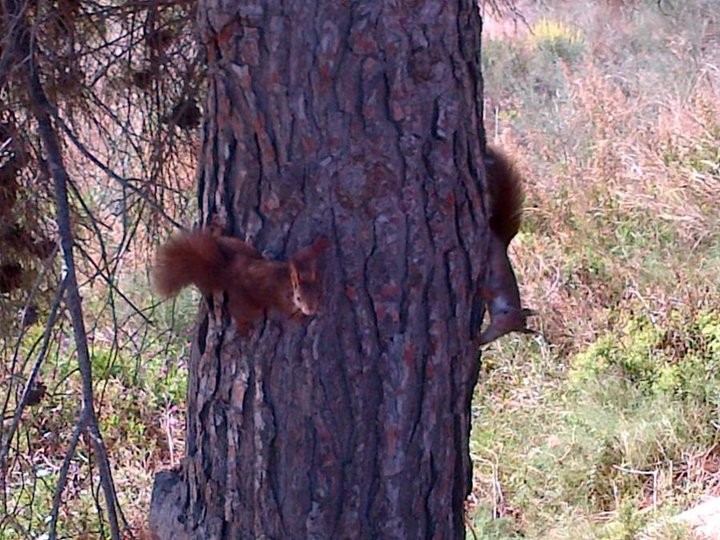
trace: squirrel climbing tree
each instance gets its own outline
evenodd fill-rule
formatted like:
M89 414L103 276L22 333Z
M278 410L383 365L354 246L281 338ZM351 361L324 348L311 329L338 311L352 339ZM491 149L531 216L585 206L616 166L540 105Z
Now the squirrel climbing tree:
M224 235L246 245L229 257L218 242L219 260L283 264L291 270L294 256L323 236L328 239L318 278L323 293L315 314L294 318L258 315L247 332L238 332L228 316L230 286L203 286L202 278L187 280L207 289L190 362L186 455L180 470L163 472L156 477L150 522L158 538L464 538L464 504L472 483L469 447L471 397L478 374L478 325L483 303L489 303L493 328L508 315L514 320L498 334L526 328L515 283L504 267L508 236L490 246L488 192L485 179L479 12L473 0L450 3L434 0L351 2L320 0L227 3L205 0L198 4L201 37L206 47L210 76L199 178L200 228L218 224Z

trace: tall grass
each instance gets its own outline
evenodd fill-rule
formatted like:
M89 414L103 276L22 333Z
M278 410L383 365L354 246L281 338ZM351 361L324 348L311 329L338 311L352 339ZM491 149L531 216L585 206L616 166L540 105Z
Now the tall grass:
M475 406L474 453L476 468L474 527L479 538L636 538L644 528L695 502L701 494L720 493L718 438L720 391L720 121L720 11L717 2L694 0L682 3L626 2L547 2L520 7L527 23L510 35L493 34L493 21L486 21L491 37L484 42L486 113L489 136L515 156L526 177L528 199L523 233L514 241L511 255L519 274L525 303L539 310L542 339L509 338L486 350ZM689 533L672 524L655 529L656 538L686 538Z

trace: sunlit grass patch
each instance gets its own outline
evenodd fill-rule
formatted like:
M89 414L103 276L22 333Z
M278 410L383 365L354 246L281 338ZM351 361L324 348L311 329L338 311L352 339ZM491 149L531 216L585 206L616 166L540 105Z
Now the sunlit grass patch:
M532 48L541 51L549 52L558 58L569 62L577 60L581 57L584 51L584 44L580 30L571 26L567 23L554 19L543 18L531 25L528 36L528 42Z

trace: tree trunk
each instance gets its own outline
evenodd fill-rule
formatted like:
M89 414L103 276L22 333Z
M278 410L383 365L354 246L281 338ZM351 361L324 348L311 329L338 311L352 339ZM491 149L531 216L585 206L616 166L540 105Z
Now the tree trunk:
M196 538L371 539L464 538L464 502L472 483L469 447L471 397L479 367L476 349L471 345L473 297L486 263L487 227L481 185L483 173L482 83L480 73L480 18L474 1L444 2L439 0L371 1L316 0L224 2L205 0L199 4L200 35L207 47L210 80L199 187L202 222L214 219L273 258L282 259L324 233L332 243L322 262L324 297L319 315L286 321L269 319L257 323L250 338L237 335L217 296L201 322L190 365L186 456L181 473L165 473L156 481L150 523L158 538Z

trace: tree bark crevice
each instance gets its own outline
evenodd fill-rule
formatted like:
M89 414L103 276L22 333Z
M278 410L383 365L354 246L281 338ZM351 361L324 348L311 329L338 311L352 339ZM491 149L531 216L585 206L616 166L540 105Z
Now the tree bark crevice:
M479 367L471 342L476 290L487 261L487 231L482 189L482 81L479 75L480 19L473 1L448 4L434 0L360 3L309 1L287 3L271 1L241 7L205 0L200 5L200 29L208 50L211 80L200 175L202 222L217 220L236 235L279 259L325 233L333 245L323 258L323 312L311 318L268 319L247 339L216 329L229 324L219 304L208 314L205 345L194 347L190 373L187 453L182 480L187 531L202 538L464 538L463 510L471 476L469 454L470 402Z

